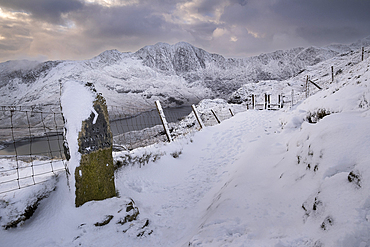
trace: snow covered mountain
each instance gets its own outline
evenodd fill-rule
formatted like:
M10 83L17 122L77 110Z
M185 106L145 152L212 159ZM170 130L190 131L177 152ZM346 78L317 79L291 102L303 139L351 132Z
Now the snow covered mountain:
M294 89L298 94L294 106L274 111L249 110L238 114L222 123L178 138L173 143L163 143L133 150L113 153L118 167L115 174L116 187L120 196L106 200L89 202L78 208L74 208L74 196L68 188L65 174L50 178L46 183L2 195L0 199L0 246L176 246L200 246L205 247L224 246L327 247L370 246L370 154L370 47L366 47L365 57L363 62L360 53L349 50L342 56L337 56L306 68L301 74L283 81L267 80L243 86L244 90L259 94L269 90L274 91ZM306 99L302 84L307 75L324 89L317 91L311 91L312 95ZM9 160L0 160L0 169L7 170ZM335 77L331 80L330 69L333 65ZM241 88L239 92L241 100L246 95ZM215 104L227 104L221 100L213 100Z
M10 61L0 64L0 105L49 105L54 108L58 104L57 99L64 81L71 79L94 83L97 90L105 96L109 105L117 105L129 108L135 107L137 111L151 109L155 100L160 100L164 106L175 106L199 102L201 99L220 97L226 99L242 85L263 80L284 80L296 75L308 67L344 53L360 49L360 47L370 43L370 37L350 45L332 45L320 48L316 47L298 48L270 53L248 58L226 58L217 54L211 54L201 49L184 42L173 45L162 43L144 47L136 52L132 53L123 53L116 50L106 51L89 60L81 61L51 61L40 63L32 61Z

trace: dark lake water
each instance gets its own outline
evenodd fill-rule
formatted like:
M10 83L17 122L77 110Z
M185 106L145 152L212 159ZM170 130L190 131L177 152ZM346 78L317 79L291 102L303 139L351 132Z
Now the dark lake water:
M111 129L114 136L120 134L126 133L127 132L140 130L162 124L162 123L157 110L153 108L153 110L142 113L133 117L130 117L118 120L110 121ZM172 123L170 122L175 122L179 121L182 117L187 116L192 111L191 106L183 106L185 107L167 108L163 109L166 117L167 122Z
M16 155L14 154L25 156L34 155L51 157L60 158L64 156L63 149L63 135L48 135L50 136L23 139L14 143L8 143L2 144L6 147L0 150L0 155ZM114 136L120 134L126 133L127 132L140 130L162 124L157 109L141 113L135 116L118 120L114 120L110 122L112 132ZM177 122L183 117L187 116L191 111L191 106L183 106L185 107L169 108L163 109L166 117L167 122Z
M64 156L63 149L63 135L51 135L43 137L28 138L17 141L14 143L5 143L5 148L0 150L0 155L14 155L16 154L20 156L30 156L28 155L45 156L55 158L60 158Z

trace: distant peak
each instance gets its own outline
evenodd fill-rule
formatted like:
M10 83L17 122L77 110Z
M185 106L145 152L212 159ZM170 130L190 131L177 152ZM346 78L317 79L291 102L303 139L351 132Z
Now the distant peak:
M143 49L160 48L164 48L168 49L170 48L187 47L195 47L189 43L182 41L172 45L167 43L161 42L159 42L153 45L148 45L142 48Z
M121 54L121 52L120 52L116 49L110 49L112 50L108 50L104 51L97 56L103 56L113 54Z
M162 42L158 42L153 46L170 46L168 43Z

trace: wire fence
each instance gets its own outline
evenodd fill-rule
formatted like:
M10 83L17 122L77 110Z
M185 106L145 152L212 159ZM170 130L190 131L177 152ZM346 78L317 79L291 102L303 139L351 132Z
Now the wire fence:
M0 126L1 131L0 138L0 194L42 183L58 172L66 169L66 165L63 146L63 118L61 112L52 112L38 111L35 107L5 106L0 106Z
M118 151L123 150L130 150L160 142L168 141L168 139L159 114L157 109L155 109L134 115L134 112L138 112L138 109L130 108L131 112L127 112L127 109L119 106L108 106L111 128L114 138L114 150ZM182 106L184 107L168 108L163 109L166 120L168 124L169 131L172 139L177 137L200 129L201 127L195 116L191 106ZM199 114L205 126L211 126L220 123L220 122L233 116L233 110L223 105L218 105L216 104L212 107L215 109L198 107ZM248 109L244 106L238 106L237 112Z
M166 141L166 137L157 108L149 111L137 113L141 111L132 107L129 109L118 106L108 106L108 109L111 129L114 137L114 146L116 150L130 150L139 147L150 145L157 142ZM180 107L176 108L172 108L164 109L167 121L171 124L179 121L179 118L188 115L191 111L191 107Z
M64 146L64 122L62 112L57 107L51 108L40 107L28 106L0 106L0 194L34 185L45 181L60 171L68 170ZM279 96L276 102L271 102L271 95L252 95L242 104L227 104L223 101L205 100L199 103L197 107L186 106L174 108L165 108L164 113L168 126L171 139L196 131L202 127L216 125L240 112L250 109L265 109L269 110L276 109L292 104L294 95L294 91L290 97ZM113 151L127 151L156 143L169 141L158 111L153 103L153 110L141 112L140 108L116 106L108 106L110 126L113 136ZM194 110L198 111L199 119L195 116Z

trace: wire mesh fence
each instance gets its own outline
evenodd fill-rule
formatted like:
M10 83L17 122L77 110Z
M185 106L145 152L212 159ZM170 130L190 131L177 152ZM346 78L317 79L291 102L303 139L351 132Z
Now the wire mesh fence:
M0 194L41 183L60 171L67 170L67 164L63 144L64 123L62 113L57 110L42 111L43 108L16 106L0 106ZM137 107L108 106L110 127L113 134L113 143L114 151L130 150L156 143L168 141L159 113L153 103L153 110L143 112ZM204 126L212 126L232 117L236 113L250 109L271 109L280 108L280 101L275 102L265 95L251 95L250 99L242 104L226 104L225 101L205 100L199 103L196 109ZM200 129L200 124L193 111L191 105L173 108L164 108L164 114L167 121L171 138L175 138ZM289 97L281 95L281 104L290 105L303 95L294 96L294 91Z
M139 110L134 108L128 109L117 106L108 106L110 119L110 123L114 138L114 147L116 151L129 150L150 145L155 143L169 141L163 126L157 109L136 114ZM184 107L168 108L163 109L165 117L168 123L169 131L172 139L200 129L200 124L197 120L191 106L182 106ZM198 109L201 120L205 126L210 126L215 125L231 117L238 112L247 110L246 105L235 105L229 108L227 104L213 103L206 103L206 105L200 105Z
M159 142L167 140L157 108L144 112L138 114L139 110L134 108L129 109L117 106L108 106L108 109L110 120L111 129L113 133L115 148L117 149L130 150L139 147L150 145ZM183 106L185 107L169 108L163 110L170 127L171 127L183 117L191 113L191 106Z
M0 142L0 193L3 193L34 185L43 182L60 171L66 169L63 144L63 118L61 112L47 112L35 110L35 107L3 106L0 109L0 123L1 127Z

